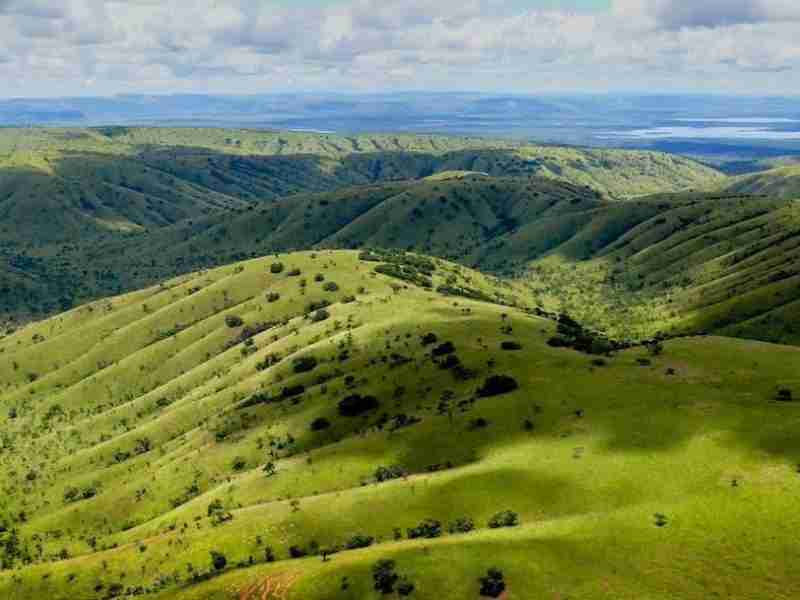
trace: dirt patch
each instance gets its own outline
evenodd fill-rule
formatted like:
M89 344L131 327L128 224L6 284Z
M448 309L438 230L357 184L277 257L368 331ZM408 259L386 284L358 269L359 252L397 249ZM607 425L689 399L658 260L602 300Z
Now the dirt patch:
M239 590L238 600L285 600L288 596L289 591L300 576L296 574L280 574L265 577L259 581Z

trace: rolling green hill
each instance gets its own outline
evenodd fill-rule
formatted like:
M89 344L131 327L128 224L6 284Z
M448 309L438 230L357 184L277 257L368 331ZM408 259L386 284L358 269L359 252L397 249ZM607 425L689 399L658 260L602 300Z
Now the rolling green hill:
M787 599L800 595L794 553L800 500L798 412L790 401L800 393L800 349L715 337L678 339L591 357L554 343L576 327L529 311L535 301L522 284L503 282L464 267L415 255L330 250L271 256L181 277L135 293L102 300L29 326L0 341L0 597L14 599L86 600L138 596L176 600L365 600L397 596L397 590L421 600L463 600L480 596L479 578L498 568L506 586L505 598ZM376 592L375 583L396 590L393 596Z
M47 282L79 283L86 287L68 293L88 298L144 286L169 276L275 252L313 248L352 248L375 247L414 249L504 277L525 281L538 303L549 310L569 312L588 324L622 338L640 339L662 333L711 332L779 343L800 344L799 270L800 206L796 201L732 194L687 193L646 197L621 203L606 200L591 190L545 179L499 178L472 176L352 188L333 193L293 196L264 207L215 216L162 229L137 238L97 245L68 257L60 278L49 276ZM91 264L95 268L85 277L73 266Z
M720 173L687 159L658 153L549 147L478 138L413 135L373 135L351 136L245 130L102 127L93 129L0 128L0 313L2 320L37 318L90 298L82 290L88 287L105 294L134 289L125 283L128 264L99 269L93 262L76 264L76 248L129 240L158 229L271 204L287 196L335 191L351 187L412 180L458 180L473 172L499 177L537 177L595 189L608 198L622 199L649 192L711 187L724 179ZM158 275L163 277L189 271L185 267ZM194 257L187 255L187 264L195 264Z
M800 166L790 165L752 174L740 176L735 178L724 186L726 191L736 193L759 194L785 198L800 199Z
M88 130L38 129L0 129L0 243L32 248L57 242L75 242L94 234L138 231L302 192L318 192L383 181L418 179L441 172L462 171L484 171L492 175L538 175L589 186L611 196L627 196L654 191L671 191L686 187L708 185L721 179L720 174L689 160L663 154L525 146L476 138L380 135L352 137L229 130L100 128Z

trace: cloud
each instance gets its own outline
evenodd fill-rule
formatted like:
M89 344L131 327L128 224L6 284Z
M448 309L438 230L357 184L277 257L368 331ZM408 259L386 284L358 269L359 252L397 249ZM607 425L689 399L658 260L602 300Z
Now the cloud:
M714 28L745 24L753 24L771 22L800 21L800 3L796 0L614 0L614 11L619 17L649 19L657 26L672 29L705 27Z
M794 19L800 19L795 0L615 0L611 11L513 10L498 0L349 0L326 6L278 6L259 0L39 0L0 0L0 39L4 40L0 77L24 88L73 93L85 82L93 82L92 92L199 91L271 91L285 89L493 89L540 90L652 87L684 89L717 83L721 86L796 85L800 63ZM782 71L779 82L767 76Z

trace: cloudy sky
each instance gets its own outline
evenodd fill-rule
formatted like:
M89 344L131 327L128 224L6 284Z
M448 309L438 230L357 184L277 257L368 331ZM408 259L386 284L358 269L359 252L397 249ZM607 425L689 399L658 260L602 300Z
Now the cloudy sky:
M686 91L800 95L800 0L0 0L0 97L182 92L255 93L305 90L309 91L472 90L539 93L570 91Z

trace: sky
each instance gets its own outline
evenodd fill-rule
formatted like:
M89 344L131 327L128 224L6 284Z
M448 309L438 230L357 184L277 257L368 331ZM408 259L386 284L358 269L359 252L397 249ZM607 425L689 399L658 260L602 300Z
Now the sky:
M536 94L578 92L697 92L796 95L800 89L800 0L0 0L0 97L46 97L132 93L180 93L249 94L294 91L318 92L469 91Z

